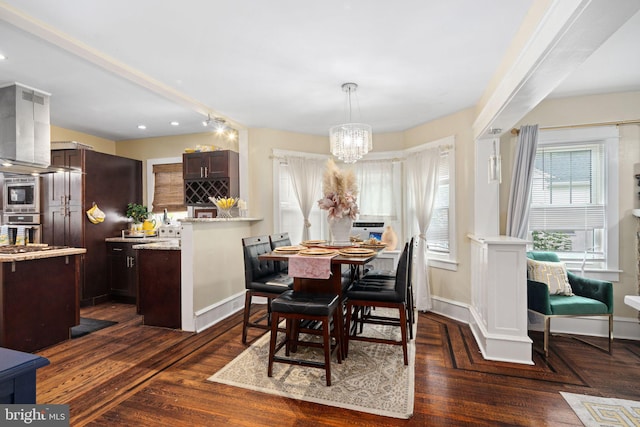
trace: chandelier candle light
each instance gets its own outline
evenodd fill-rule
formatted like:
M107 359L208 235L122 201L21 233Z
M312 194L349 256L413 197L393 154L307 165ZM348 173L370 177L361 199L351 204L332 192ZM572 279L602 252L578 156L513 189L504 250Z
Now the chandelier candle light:
M330 128L330 149L332 154L339 159L346 163L354 163L368 153L372 148L372 129L370 125L361 123L353 123L351 115L352 111L351 102L351 96L356 90L358 86L356 83L343 83L342 90L347 93L348 111L348 123L337 125Z

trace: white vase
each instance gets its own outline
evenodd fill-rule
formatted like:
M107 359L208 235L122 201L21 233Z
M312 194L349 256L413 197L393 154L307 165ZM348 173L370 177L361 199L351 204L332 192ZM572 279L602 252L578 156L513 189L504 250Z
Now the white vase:
M350 239L350 234L352 226L353 220L349 217L337 218L329 217L328 220L329 227L331 240L331 245L343 245L347 246L351 244Z

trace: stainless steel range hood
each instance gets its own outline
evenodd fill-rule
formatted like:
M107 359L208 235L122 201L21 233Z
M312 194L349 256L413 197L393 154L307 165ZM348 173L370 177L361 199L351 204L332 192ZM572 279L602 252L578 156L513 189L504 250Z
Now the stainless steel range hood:
M50 167L50 113L49 104L50 94L18 83L12 83L0 87L0 172L7 172L17 174L32 174L57 172L59 168Z

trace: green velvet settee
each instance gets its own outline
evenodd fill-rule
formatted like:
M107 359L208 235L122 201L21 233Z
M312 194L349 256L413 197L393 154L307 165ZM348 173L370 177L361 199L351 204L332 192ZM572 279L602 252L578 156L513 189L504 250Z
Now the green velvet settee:
M548 286L544 283L528 279L527 284L528 309L544 316L544 355L548 358L548 349L551 317L560 317L607 316L609 323L609 329L608 352L611 353L613 338L613 286L611 282L581 277L567 270L568 280L574 294L570 296L562 295L550 295ZM536 261L559 262L558 254L551 252L537 252L527 252L527 257ZM592 345L591 343L584 341L586 343Z

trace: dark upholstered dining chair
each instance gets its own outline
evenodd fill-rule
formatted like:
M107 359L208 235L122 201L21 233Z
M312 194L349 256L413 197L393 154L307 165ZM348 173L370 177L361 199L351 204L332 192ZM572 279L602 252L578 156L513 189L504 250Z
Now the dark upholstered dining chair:
M245 274L245 286L246 290L245 297L244 315L242 337L242 342L246 344L247 338L247 328L252 327L269 330L271 319L271 301L284 292L292 288L293 283L293 279L282 273L277 270L277 262L260 260L259 256L266 253L271 252L271 245L268 236L242 238L244 256ZM251 314L252 298L255 296L267 298L267 314L253 321L251 319Z
M341 350L342 346L341 340L343 327L342 322L340 296L333 294L326 294L299 292L290 290L284 293L272 301L272 320L268 367L268 377L272 376L274 362L325 369L326 385L331 386L331 356L333 352L337 351L337 360L340 364L343 358ZM295 349L299 346L322 347L324 354L324 362L290 357L291 348ZM286 319L287 323L285 340L277 344L278 322L282 319ZM313 341L299 340L299 332L319 334L323 337L321 344ZM319 325L321 329L298 328L301 321L310 321ZM275 355L282 346L286 346L285 357ZM335 345L331 346L331 336L335 337Z
M359 280L350 285L345 294L347 302L347 317L346 321L347 331L345 335L345 353L348 358L349 340L355 340L382 343L396 345L401 345L403 350L404 364L408 366L407 307L408 243L406 243L398 263L395 280L391 283L387 281L373 281ZM399 326L401 331L401 341L371 337L357 334L356 323L360 321L366 323ZM397 309L399 314L398 318L369 315L358 318L363 309L368 307L375 308L384 307ZM352 328L352 317L354 324Z
M279 247L287 246L291 246L291 241L289 236L287 232L282 233L278 233L269 235L269 239L271 248L273 250ZM276 265L278 272L286 274L288 273L288 262L284 261L277 261Z
M415 322L415 310L412 285L413 253L415 241L413 236L409 242L408 254L407 277L407 319L410 326L409 333L410 339L413 339L413 328L412 326ZM366 273L362 279L365 283L369 281L381 281L379 280L395 281L396 274L396 270L371 270Z
M544 317L544 356L548 357L550 326L550 318L564 317L604 316L608 318L609 329L608 340L608 352L611 354L613 338L613 286L611 282L581 277L567 270L568 281L574 295L550 295L547 284L527 278L527 288L528 310ZM543 252L536 251L527 253L528 258L537 261L560 263L558 255L553 252ZM587 344L597 347L593 344L576 337L573 337Z

